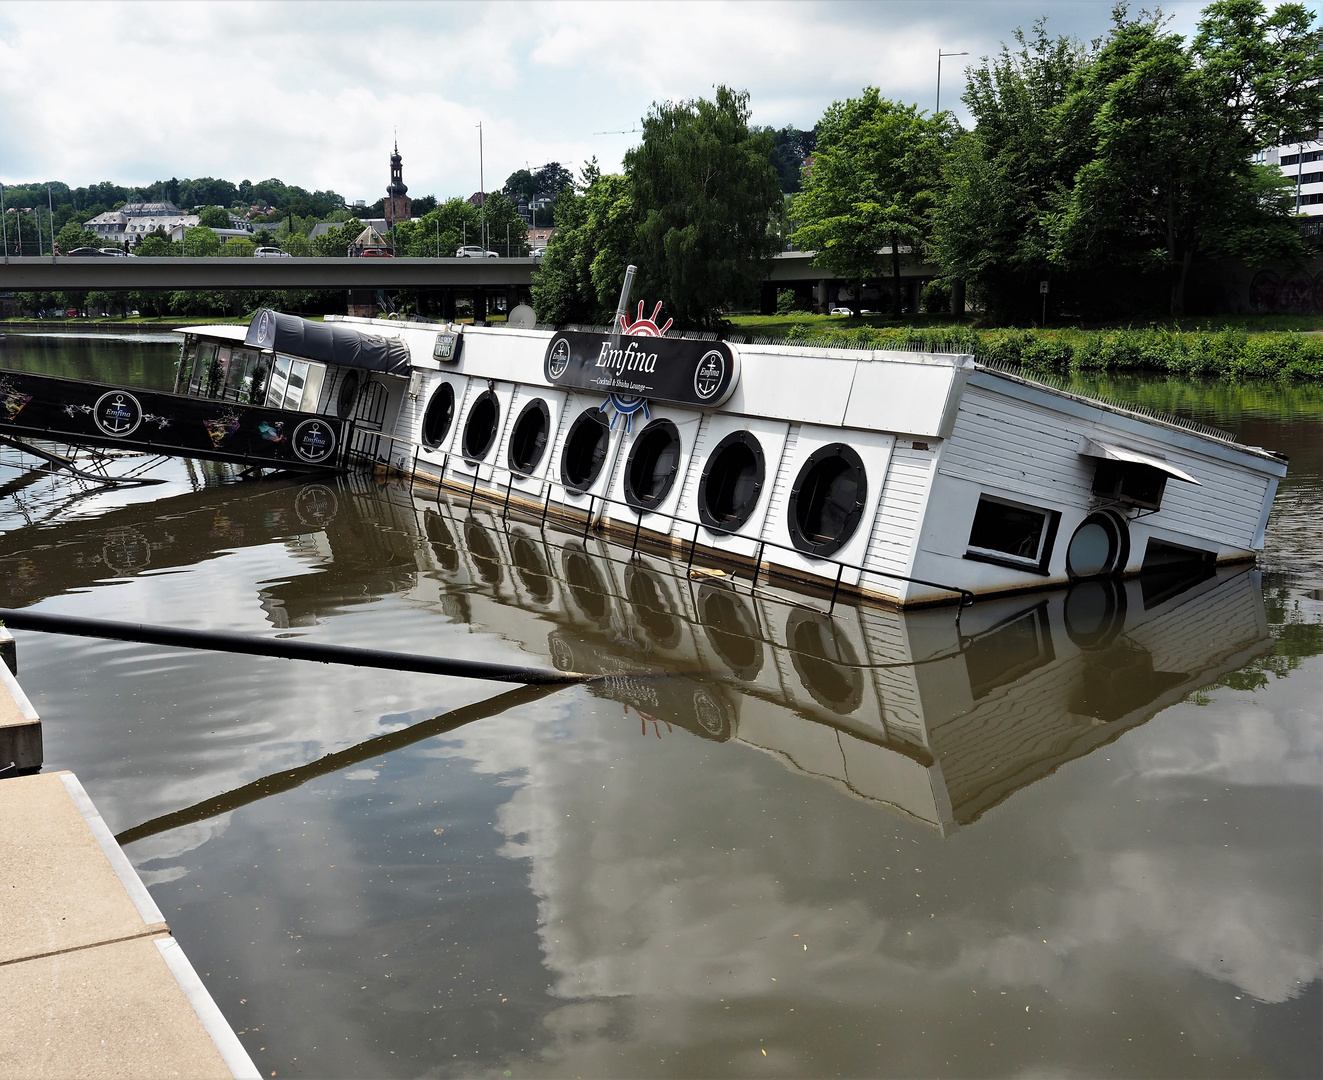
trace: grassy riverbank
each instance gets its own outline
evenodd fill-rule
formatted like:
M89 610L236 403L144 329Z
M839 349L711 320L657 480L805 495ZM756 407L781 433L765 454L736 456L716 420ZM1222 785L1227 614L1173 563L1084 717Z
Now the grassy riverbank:
M1323 334L1308 332L1320 320L1313 316L1271 316L1273 328L1246 330L1247 319L1219 328L1185 329L1176 326L1133 329L976 329L961 323L918 325L871 325L860 320L809 316L797 321L778 317L743 317L735 321L734 334L834 345L881 348L920 348L971 353L982 359L1053 372L1163 372L1174 375L1235 379L1276 379L1314 382L1323 380ZM1300 326L1282 326L1281 321L1298 319Z

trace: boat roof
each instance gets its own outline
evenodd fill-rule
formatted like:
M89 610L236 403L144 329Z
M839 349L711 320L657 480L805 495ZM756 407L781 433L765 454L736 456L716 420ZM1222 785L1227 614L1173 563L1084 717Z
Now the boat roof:
M389 337L365 332L338 322L317 322L267 309L258 311L247 329L244 343L262 349L339 365L366 369L407 378L411 372L411 352L407 344L396 336Z
M249 328L245 325L235 324L208 324L178 328L171 332L210 338L217 338L229 341L243 341Z

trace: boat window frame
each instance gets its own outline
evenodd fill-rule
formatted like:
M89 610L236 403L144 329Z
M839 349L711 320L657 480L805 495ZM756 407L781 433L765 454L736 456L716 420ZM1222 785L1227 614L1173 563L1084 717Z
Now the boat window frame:
M683 440L674 421L665 417L660 417L647 424L634 439L626 461L623 478L624 493L628 504L638 510L655 511L671 494L684 454ZM647 443L663 434L669 437L667 443L652 459L653 465L649 472L649 478L656 478L655 465L662 455L674 447L675 459L657 491L648 495L641 495L636 488L634 473L636 467L640 462L638 456Z
M463 431L461 435L461 451L463 459L468 463L475 466L484 460L498 439L500 428L501 406L500 399L492 389L486 389L474 399L466 414ZM490 428L480 449L472 449L470 438L475 414L479 406L490 405L492 412Z
M545 456L552 437L549 406L543 398L536 397L526 403L520 411L512 426L507 449L507 463L511 472L519 476L527 477L535 473L542 462ZM541 441L530 461L516 460L516 442L521 439L521 428L534 415L541 416Z
M797 475L787 501L787 527L793 544L800 551L811 556L823 558L833 555L853 540L858 530L868 498L868 482L866 466L857 451L849 444L837 442L823 445L809 455ZM831 459L840 459L857 475L857 480L854 506L846 515L844 524L836 536L819 538L804 531L799 514L800 497L813 472Z
M963 558L969 560L1003 566L1042 576L1048 576L1050 562L1053 552L1061 515L1059 511L1022 502L996 494L980 491ZM978 517L978 510L985 502L994 505L1000 505L1040 515L1045 519L1039 534L1039 546L1034 558L1026 558L1009 552L978 546L971 542Z
M709 530L723 534L734 534L744 527L757 510L766 482L765 456L760 443L756 436L747 427L729 433L716 444L706 459L697 491L696 499L700 520ZM737 509L729 518L720 519L709 509L708 488L712 472L726 453L736 444L744 446L752 452L756 467L756 476L753 493L747 504Z
M561 484L571 493L581 495L588 492L600 477L610 450L611 429L608 421L599 407L593 406L583 410L572 423L561 446L560 461ZM593 424L598 428L601 451L585 479L570 476L566 458L579 432L588 424Z
M420 424L420 440L425 448L435 451L444 444L451 433L454 423L457 400L453 384L448 380L442 379L430 396ZM429 429L434 409L445 400L445 420L439 432L433 435Z

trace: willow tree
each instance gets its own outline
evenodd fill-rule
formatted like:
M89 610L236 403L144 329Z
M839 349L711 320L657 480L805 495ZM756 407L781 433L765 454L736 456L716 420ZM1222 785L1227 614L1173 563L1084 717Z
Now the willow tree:
M792 213L799 223L793 237L799 248L817 251L815 262L830 269L835 276L858 282L890 270L894 314L901 313L901 253L904 246L916 253L929 240L931 212L937 203L941 180L941 164L954 131L947 119L923 115L917 108L882 98L877 88L868 87L860 98L834 102L819 123L811 166L805 169L804 189L794 200Z
M655 103L644 120L641 144L625 154L625 170L636 221L637 295L661 300L678 327L718 327L723 308L749 300L766 274L766 262L781 246L769 224L783 201L779 181L770 161L775 141L768 131L749 129L748 94L718 86L714 99Z

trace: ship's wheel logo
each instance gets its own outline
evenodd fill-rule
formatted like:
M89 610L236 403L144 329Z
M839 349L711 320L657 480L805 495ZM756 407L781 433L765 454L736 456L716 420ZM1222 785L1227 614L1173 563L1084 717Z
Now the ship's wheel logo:
M141 405L135 396L125 391L112 391L102 395L97 401L92 411L95 424L105 434L113 437L120 438L130 435L142 423L143 413Z
M632 323L627 321L627 316L622 316L622 329L624 333L637 337L662 337L673 324L673 319L668 319L663 326L658 327L657 322L662 306L661 302L657 303L650 318L643 318L644 301L639 301L636 318Z

